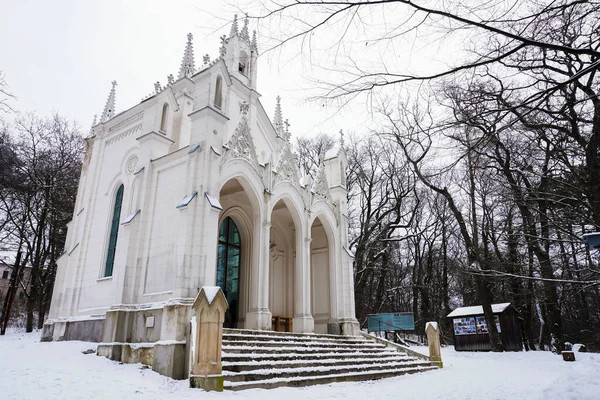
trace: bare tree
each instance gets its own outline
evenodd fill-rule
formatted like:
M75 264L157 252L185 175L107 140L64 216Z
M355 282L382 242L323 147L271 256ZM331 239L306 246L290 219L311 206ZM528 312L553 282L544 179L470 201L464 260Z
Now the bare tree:
M27 314L26 329L31 332L34 322L34 313L38 310L37 327L41 328L51 295L56 266L56 260L63 250L67 223L71 217L78 183L83 147L82 136L75 125L56 115L49 119L42 119L31 114L19 116L13 125L5 125L5 129L11 137L14 149L12 161L7 164L7 175L15 178L3 182L0 192L0 212L6 222L3 232L9 241L14 244L14 249L19 255L15 271L17 281L21 271L27 264L31 271L31 280L29 285L23 285L22 289L27 297ZM6 301L4 312L4 327L8 321L11 301ZM14 296L16 288L13 284L8 296Z
M8 85L5 79L5 73L0 70L0 112L3 113L14 111L9 102L9 100L16 98L9 90Z

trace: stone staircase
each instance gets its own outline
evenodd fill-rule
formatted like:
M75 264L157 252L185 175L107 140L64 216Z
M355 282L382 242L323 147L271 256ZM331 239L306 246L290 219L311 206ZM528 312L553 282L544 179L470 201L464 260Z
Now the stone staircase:
M265 331L223 329L222 360L224 380L224 389L229 390L238 390L254 388L274 388L284 386L293 386L297 387L337 382L350 381L371 380L438 369L430 361L414 357L360 337L353 337L318 334L305 334Z

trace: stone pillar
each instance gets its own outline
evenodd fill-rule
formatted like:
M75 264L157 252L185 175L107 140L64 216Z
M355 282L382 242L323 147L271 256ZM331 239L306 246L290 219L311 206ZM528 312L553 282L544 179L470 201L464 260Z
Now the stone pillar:
M429 354L430 360L433 365L437 365L441 369L443 366L441 355L440 340L439 328L437 322L427 322L425 330L427 337L429 349Z
M212 286L203 286L192 307L196 314L196 332L192 332L195 336L195 349L193 355L193 364L190 376L190 388L201 388L207 391L213 390L222 392L224 379L222 373L221 352L224 316L228 306L226 298L220 287Z
M257 215L254 220L253 242L251 251L253 254L251 258L250 278L249 309L246 314L246 322L245 329L272 330L272 315L269 309L269 254L270 230L271 224L270 220L261 220L260 215Z
M311 312L311 299L310 250L310 244L312 239L308 237L303 238L300 231L296 231L297 242L296 253L296 264L294 274L294 314L292 328L293 332L310 333L314 332L314 321Z

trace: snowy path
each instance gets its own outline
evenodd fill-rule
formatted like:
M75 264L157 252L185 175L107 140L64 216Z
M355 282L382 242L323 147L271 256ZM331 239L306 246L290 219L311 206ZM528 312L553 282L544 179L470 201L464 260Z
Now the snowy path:
M564 363L561 358L545 352L491 354L493 353L457 353L450 349L442 349L445 367L440 371L370 382L332 384L305 388L282 388L270 390L250 390L239 392L210 393L189 389L187 381L176 381L159 375L148 369L141 369L140 365L122 365L95 355L85 355L80 352L95 346L91 343L71 342L39 343L39 334L13 334L0 338L0 399L7 400L77 399L168 400L193 399L282 399L290 400L311 399L376 400L395 399L442 399L447 400L490 399L563 399L600 400L600 354L578 354L576 363Z

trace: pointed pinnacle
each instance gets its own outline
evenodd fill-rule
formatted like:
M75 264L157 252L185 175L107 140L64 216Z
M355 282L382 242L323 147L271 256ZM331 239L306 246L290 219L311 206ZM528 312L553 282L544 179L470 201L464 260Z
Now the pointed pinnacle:
M192 76L195 72L195 66L193 48L192 42L193 36L190 32L187 36L187 42L178 76L178 80L184 77L188 77Z
M101 117L100 122L105 122L109 120L114 116L115 104L116 91L115 89L117 85L117 81L112 81L112 87L107 100Z
M235 36L238 35L238 18L236 13L234 16L234 17L229 36L230 38Z
M248 18L246 15L246 17L244 20L244 24L240 34L241 39L248 41L250 40L248 26Z
M276 131L276 135L279 137L283 137L283 121L281 105L281 97L277 95L276 102L275 113L273 123Z
M89 135L92 136L94 132L94 128L97 124L97 114L95 114L93 120L92 124L90 128Z
M253 33L251 45L251 50L258 51L257 44L257 34L255 29L253 32Z

